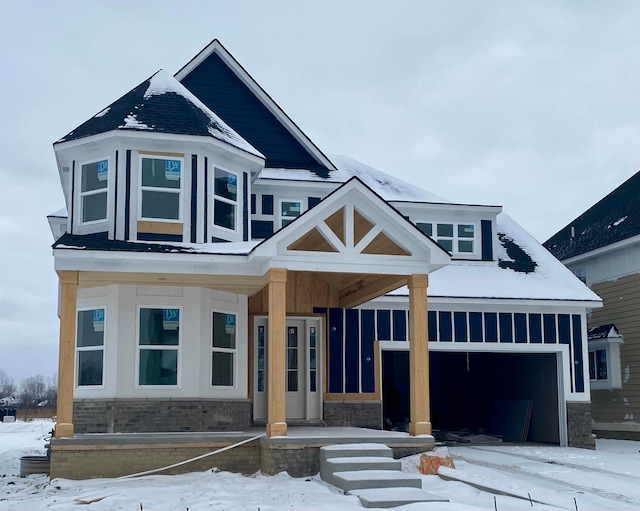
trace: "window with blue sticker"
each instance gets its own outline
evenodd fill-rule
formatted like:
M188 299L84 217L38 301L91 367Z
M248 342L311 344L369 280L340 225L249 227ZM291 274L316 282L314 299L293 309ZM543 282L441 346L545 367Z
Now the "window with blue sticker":
M180 308L140 308L139 312L138 345L139 350L138 381L139 386L178 386L180 335Z
M140 191L139 202L140 218L151 220L181 221L182 170L183 164L183 159L142 156L140 162Z
M81 165L80 204L82 224L107 220L108 186L109 164L108 159L102 159L97 161L86 163Z
M236 315L234 314L213 311L212 316L212 371L211 382L212 386L231 387L235 386L236 364Z
M104 344L105 322L105 308L97 308L88 310L80 310L77 314L76 349L76 383L77 387L99 386L103 385L104 381Z
M238 175L218 168L214 168L213 192L214 196L213 213L213 225L219 227L233 231L237 230L238 223L237 216L238 194Z

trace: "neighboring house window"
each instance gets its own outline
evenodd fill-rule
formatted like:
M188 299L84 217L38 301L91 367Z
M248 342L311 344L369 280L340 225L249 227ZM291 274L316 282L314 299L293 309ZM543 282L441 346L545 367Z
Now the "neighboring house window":
M592 389L618 389L622 387L621 369L620 348L624 341L622 336L617 330L614 325L603 325L605 326L596 327L589 330L588 341L589 376Z
M587 284L587 271L586 266L582 266L578 267L575 267L573 271L574 274L585 284Z
M280 202L281 226L282 228L292 221L301 214L302 202L293 200L283 200Z
M236 348L236 315L234 314L213 311L212 316L212 386L232 387L235 386Z
M139 334L138 338L139 356L139 364L138 385L143 386L177 386L178 380L180 336L180 308L139 308Z
M141 156L140 217L144 219L157 220L180 221L181 217L181 201L183 160L178 158L169 158L146 156Z
M101 308L85 310L78 311L77 322L76 358L77 362L76 382L78 387L93 386L99 386L103 385L104 364L104 339L105 309Z
M607 357L607 349L599 349L597 350L589 351L589 374L591 380L608 380Z
M108 178L108 168L109 164L107 159L103 159L98 161L87 163L81 165L81 186L80 190L81 210L82 223L88 223L106 220L107 216Z
M234 231L236 230L237 222L237 209L238 177L236 174L216 168L214 170L214 197L213 220L214 225L220 227Z
M425 234L435 238L438 243L449 252L460 254L474 254L476 249L475 244L475 224L470 224L438 223L434 224L429 222L416 222L416 226Z

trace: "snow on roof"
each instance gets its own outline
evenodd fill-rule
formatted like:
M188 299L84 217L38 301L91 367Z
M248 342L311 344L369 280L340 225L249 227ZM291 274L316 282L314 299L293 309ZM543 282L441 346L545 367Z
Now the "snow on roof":
M68 216L68 212L66 207L63 207L57 211L48 215L48 217L54 217L67 218Z
M335 182L342 183L347 181L353 177L357 177L361 180L387 201L405 201L428 202L449 203L450 201L376 169L344 155L330 155L331 161L336 165L337 170L331 171L328 178L324 178L311 171L303 169L284 169L266 168L261 171L260 178L275 180L291 180L323 182Z
M215 255L247 255L259 244L261 240L241 242L203 243L195 243L160 241L147 241L131 240L127 241L111 240L89 235L73 235L66 233L53 244L53 249L88 250L137 252L206 254Z
M201 101L172 76L161 69L151 77L143 82L56 142L61 143L115 130L141 131L199 136L209 136L260 158L265 156L237 133Z
M163 70L161 70L151 77L149 86L143 96L145 100L155 96L160 96L169 93L176 94L183 97L202 111L211 121L208 128L209 132L212 136L262 158L266 157L256 149L230 127L216 114L211 110L198 98L171 75Z
M512 240L533 262L532 271L516 269L504 262L513 262L502 245L497 254L498 261L489 262L481 261L459 261L453 260L451 264L430 274L428 294L433 297L519 299L589 301L602 301L599 297L585 285L519 225L505 213L497 215L497 231ZM392 295L408 295L407 287L403 287L389 294Z

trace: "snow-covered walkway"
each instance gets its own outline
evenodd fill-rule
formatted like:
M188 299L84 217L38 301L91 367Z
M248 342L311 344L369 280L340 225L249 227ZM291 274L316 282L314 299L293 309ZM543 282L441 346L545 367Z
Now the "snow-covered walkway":
M125 511L179 511L190 510L262 511L291 509L318 510L362 510L358 497L344 495L321 481L319 477L294 479L285 474L273 476L254 475L250 477L212 470L173 476L150 476L127 480L105 479L78 481L58 479L51 481L44 474L19 478L19 457L25 455L44 455L44 439L54 424L46 421L36 421L28 423L0 424L0 510L75 510L79 509ZM459 481L446 481L436 476L423 476L423 489L449 498L449 503L414 504L398 508L403 511L437 511L494 510L496 505L499 511L518 510L546 511L562 509L583 511L596 510L639 510L640 505L640 443L599 439L596 451L569 448L524 446L460 447L451 448L457 468L451 471L457 478L494 489L495 493L482 490ZM418 455L403 459L403 470L417 473ZM86 506L79 505L76 499L90 500L105 497ZM530 501L508 495L518 495L526 498L529 493L533 500L533 508Z

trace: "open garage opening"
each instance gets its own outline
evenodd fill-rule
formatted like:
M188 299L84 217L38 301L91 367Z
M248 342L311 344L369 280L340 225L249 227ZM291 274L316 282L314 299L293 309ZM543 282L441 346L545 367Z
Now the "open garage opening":
M557 365L555 353L534 353L442 352L430 351L431 420L436 439L446 439L446 434L481 435L497 436L506 442L534 442L560 444ZM382 350L382 380L384 424L386 429L405 430L410 416L409 403L409 351Z

